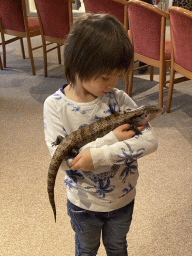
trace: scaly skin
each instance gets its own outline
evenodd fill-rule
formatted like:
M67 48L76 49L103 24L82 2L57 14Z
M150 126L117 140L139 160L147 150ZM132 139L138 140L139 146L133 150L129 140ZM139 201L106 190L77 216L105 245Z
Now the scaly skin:
M100 137L102 137L119 126L127 123L131 125L131 129L133 129L137 134L142 133L137 129L138 125L143 125L162 113L164 111L160 108L155 106L143 106L134 110L127 110L123 112L116 113L99 120L76 131L64 138L62 136L58 136L56 142L52 143L52 145L59 145L55 151L50 164L48 172L48 187L47 187L50 203L52 207L54 213L55 223L56 221L56 210L54 198L54 189L56 177L59 168L63 160L66 160L70 158L74 157L78 154L78 150L83 146L90 142L95 140Z

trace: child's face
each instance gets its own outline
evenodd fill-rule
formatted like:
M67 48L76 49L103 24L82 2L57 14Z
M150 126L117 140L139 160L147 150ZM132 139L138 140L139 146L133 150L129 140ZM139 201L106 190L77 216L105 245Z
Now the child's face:
M115 88L118 82L120 77L123 75L116 71L114 71L109 74L104 74L97 78L98 79L93 78L90 80L85 82L83 81L81 85L85 90L96 97L101 96L102 96L108 93L114 88Z

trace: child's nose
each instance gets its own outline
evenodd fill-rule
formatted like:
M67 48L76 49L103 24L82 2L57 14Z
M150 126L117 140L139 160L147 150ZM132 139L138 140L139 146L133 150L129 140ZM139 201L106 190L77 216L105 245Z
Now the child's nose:
M116 83L110 83L110 84L106 86L109 88L115 88L116 87Z

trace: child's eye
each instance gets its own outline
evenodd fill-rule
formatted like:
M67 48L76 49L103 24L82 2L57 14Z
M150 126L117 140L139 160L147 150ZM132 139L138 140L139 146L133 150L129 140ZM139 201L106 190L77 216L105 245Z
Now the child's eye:
M109 80L109 77L103 77L102 75L102 79L105 80Z

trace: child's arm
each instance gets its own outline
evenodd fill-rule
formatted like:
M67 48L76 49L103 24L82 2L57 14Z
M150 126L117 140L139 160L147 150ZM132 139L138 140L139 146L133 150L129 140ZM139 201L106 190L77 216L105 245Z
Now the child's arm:
M130 139L119 141L111 145L105 145L98 148L93 147L91 148L84 148L76 157L72 162L73 166L72 166L71 170L80 169L86 171L90 171L100 166L110 165L117 164L122 164L126 161L132 161L149 154L153 152L157 149L157 141L152 131L152 129L149 124L148 127L142 131L142 135L137 135L131 138L131 133L134 134L134 131L129 131Z
M128 131L128 133L132 132L132 136L127 136L126 132L123 133L128 137L123 138L119 138L115 131L111 132L105 136L96 140L96 141L90 143L83 147L83 149L71 164L75 165L71 168L74 169L80 166L82 170L89 170L84 168L84 162L88 166L94 166L94 168L104 165L112 165L116 163L122 164L126 161L131 161L151 153L157 149L157 141L155 136L150 125L148 123L147 127L143 130L141 135L135 135L133 131ZM116 90L114 96L120 107L119 111L123 111L128 107L132 108L136 108L137 106L133 100L126 94L122 91ZM88 156L88 152L86 149L86 153L84 156L84 150L90 146L89 154L90 153L92 158L90 158L87 162L86 157ZM107 143L104 142L107 137ZM87 163L90 159L90 165ZM120 132L121 135L124 134Z
M113 130L114 131L106 135L100 140L94 141L92 146L96 148L98 148L100 143L101 145L105 139L106 143L105 145L110 145L110 143L113 144L112 141L114 141L114 143L118 141L122 141L133 137L135 135L135 131L131 130L130 131L130 126L129 124L126 124L122 125ZM91 153L89 146L91 145L91 142L84 147L84 148L72 162L73 166L72 167L71 166L72 170L78 169L82 169L85 171L89 171L94 169ZM137 128L141 131L142 131L144 127L145 126L142 126Z
M121 141L109 146L103 146L99 148L91 148L90 151L93 161L94 168L104 165L122 164L126 161L132 161L152 153L157 150L157 146L158 146L156 138L152 131L152 129L148 123L148 127L143 130L141 135L137 135L127 140Z

